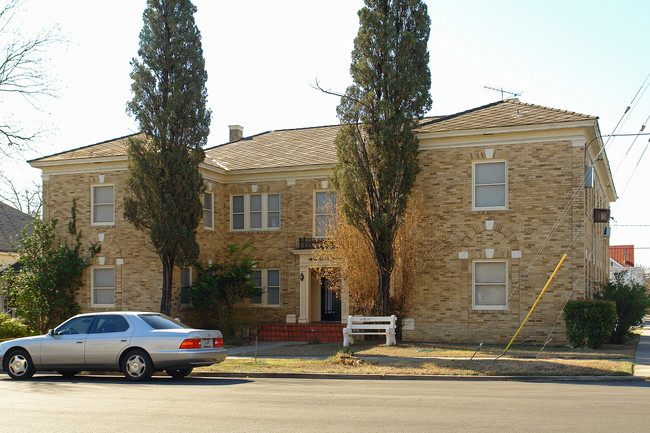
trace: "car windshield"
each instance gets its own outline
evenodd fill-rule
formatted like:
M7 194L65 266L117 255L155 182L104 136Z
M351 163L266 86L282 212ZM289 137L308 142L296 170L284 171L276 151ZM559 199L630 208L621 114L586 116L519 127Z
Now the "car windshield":
M140 318L150 326L154 329L174 329L191 328L184 324L179 321L165 315L159 314L142 314L138 316Z

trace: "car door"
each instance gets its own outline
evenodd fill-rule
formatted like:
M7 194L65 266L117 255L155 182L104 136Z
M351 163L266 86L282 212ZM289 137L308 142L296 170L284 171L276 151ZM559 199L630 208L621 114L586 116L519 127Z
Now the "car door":
M102 368L115 369L118 365L118 356L125 347L129 345L134 329L133 327L124 316L117 314L98 315L86 339L85 350L85 360L87 368L92 369Z
M65 322L54 330L52 334L48 334L41 344L41 363L43 368L48 369L66 368L67 369L83 369L85 365L84 355L86 338L93 322L96 316L92 315L73 318Z

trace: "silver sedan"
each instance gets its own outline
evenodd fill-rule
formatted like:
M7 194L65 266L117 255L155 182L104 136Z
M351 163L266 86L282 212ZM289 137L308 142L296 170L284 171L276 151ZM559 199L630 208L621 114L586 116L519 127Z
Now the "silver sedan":
M45 335L15 339L0 343L0 367L13 379L30 379L36 371L56 371L65 376L73 376L81 371L121 371L129 381L144 381L149 379L155 371L165 371L173 377L182 378L191 373L193 367L211 365L225 360L227 352L223 347L223 339L221 331L193 329L176 320L162 314L142 312L108 312L76 315Z

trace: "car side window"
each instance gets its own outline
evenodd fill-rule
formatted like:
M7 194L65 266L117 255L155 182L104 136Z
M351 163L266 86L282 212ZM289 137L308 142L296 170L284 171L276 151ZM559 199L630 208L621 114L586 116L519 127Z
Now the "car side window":
M96 316L85 316L83 317L74 318L64 323L55 329L55 334L60 335L83 334L87 334Z
M122 332L126 331L129 327L128 322L122 316L118 315L99 315L90 333L109 333Z

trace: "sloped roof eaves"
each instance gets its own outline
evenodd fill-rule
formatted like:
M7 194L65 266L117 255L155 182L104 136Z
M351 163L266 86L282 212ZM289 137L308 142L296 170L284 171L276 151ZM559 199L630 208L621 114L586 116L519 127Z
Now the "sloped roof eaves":
M28 161L29 164L35 167L44 166L54 162L63 161L68 162L72 160L89 160L99 158L118 157L127 157L128 140L133 137L140 135L140 133L137 133L81 147Z
M259 169L269 169L291 167L330 165L336 163L336 151L334 145L334 139L339 126L329 126L289 130L271 131L212 148L206 150L206 162L214 164L229 171Z

